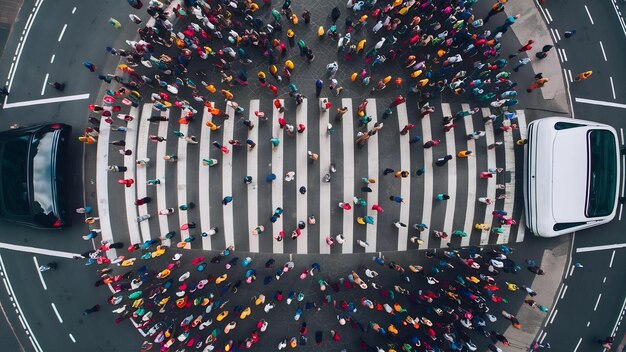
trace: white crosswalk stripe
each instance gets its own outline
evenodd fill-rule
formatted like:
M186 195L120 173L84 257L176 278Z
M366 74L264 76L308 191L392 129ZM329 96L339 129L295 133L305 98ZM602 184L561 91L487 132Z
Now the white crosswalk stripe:
M393 133L393 140L380 140L381 133L372 136L362 148L355 148L354 119L358 119L354 105L362 101L348 98L341 99L341 105L349 108L341 121L335 120L335 110L321 111L322 98L305 101L286 117L319 131L312 142L307 131L289 136L279 127L278 118L283 115L272 105L271 122L261 123L254 112L269 108L269 101L253 100L248 103L246 115L256 127L246 132L247 138L262 145L251 149L247 145L236 147L229 145L229 140L234 139L237 117L233 106L218 102L230 118L223 120L221 130L213 132L205 124L214 118L203 108L200 127L168 121L151 124L147 119L154 114L177 119L181 111L172 108L164 112L153 111L153 104L145 104L129 113L136 118L127 124L126 147L134 151L133 155L124 157L124 165L128 168L123 177L135 179L134 187L109 189L109 177L122 177L106 171L107 165L120 164L112 154L119 148L109 145L111 126L102 120L96 158L98 209L103 240L139 243L161 236L173 230L180 231L180 240L208 231L212 225L211 207L221 216L222 227L215 237L206 237L188 244L186 248L212 250L216 242L246 247L252 252L267 250L282 254L286 248L295 253L331 253L325 237L343 233L345 241L338 251L344 254L363 251L355 242L362 239L370 244L364 251L369 253L391 248L401 250L415 247L408 244L414 222L421 222L431 227L419 236L424 242L419 248L428 248L432 230L442 230L451 235L454 230L461 230L471 235L460 239L461 246L488 244L491 237L497 244L524 240L525 227L522 214L517 226L504 225L505 233L498 236L474 228L476 221L499 227L492 215L497 198L496 178L479 179L480 171L502 167L507 171L506 196L502 208L511 217L521 202L515 196L516 162L515 140L527 132L524 111L517 111L518 131L500 133L498 124L480 122L479 114L456 120L457 128L470 135L474 130L486 130L485 142L454 138L458 131L443 133L442 141L447 147L422 148L421 144L441 134L439 118L457 111L471 109L469 104L442 103L437 111L421 118L418 127L404 135ZM374 204L390 207L390 191L379 182L381 156L378 151L386 152L389 143L399 143L399 168L413 173L411 159L417 154L427 171L418 178L387 178L384 182L396 182L404 203L392 210L379 214L370 207ZM267 175L259 174L260 151L272 149L270 170L277 178L269 185L271 210L260 208L259 184L264 183ZM284 219L293 219L293 213L297 221L306 221L310 214L316 214L317 224L303 230L294 247L272 239L285 229L286 242L290 239L292 228L284 229ZM385 120L385 130L401 129L411 121L409 114L420 114L419 105L402 103L393 109L398 118ZM335 199L350 203L364 185L372 190L365 194L367 205L365 213L354 205L352 211L338 210ZM178 206L196 198L198 202L199 229L181 230L182 225L198 220L191 217L192 213L179 210ZM385 108L380 99L369 98L365 113L372 118L366 129L371 129L378 119L378 112ZM260 236L251 235L257 225L270 223L266 217L280 206L286 212ZM123 199L126 222L117 222L109 213L115 199ZM240 182L240 171L253 178L253 183L246 187L247 197L235 194L240 187L233 187L233 182ZM172 135L172 130L178 130L186 136L199 132L199 147ZM188 174L195 172L199 174L198 195L190 194L192 187L187 184ZM269 127L269 135L281 141L277 147L270 147L258 138ZM340 177L334 174L330 183L321 182L332 163L339 163ZM443 169L436 167L433 160L445 153L454 156ZM319 160L311 163L306 156L308 149L319 142ZM245 157L245 171L234 169L233 148L238 148L236 158ZM222 155L215 171L201 161L212 156ZM134 200L155 194L156 202L135 207ZM167 149L175 151L179 161L173 165L163 159ZM285 177L286 171L296 171L295 187L287 187ZM309 183L308 170L319 170L320 184ZM374 224L358 225L357 214L372 216ZM503 139L504 156L496 153L497 148L483 148ZM225 155L210 145L215 139L231 151ZM408 224L396 231L383 227L396 220ZM158 216L158 209L176 208L173 216ZM243 222L247 228L246 234L235 233L236 221ZM473 153L469 158L457 159L457 152L465 148ZM450 195L450 201L438 202L434 196L440 192ZM148 165L136 165L135 161L156 154ZM224 206L218 203L218 199L231 195L234 202ZM412 195L419 192L424 204L411 204ZM149 134L165 137L166 141L156 143L149 140ZM327 127L329 123L342 132L330 137ZM214 172L221 174L221 184L216 184L209 176ZM161 185L146 186L147 179L160 178ZM137 224L137 217L151 213L152 219ZM485 205L477 201L479 197L490 197L494 203ZM366 185L359 180L364 177L376 178L377 182ZM421 143L409 144L410 137L422 135ZM160 233L150 233L150 223L156 222ZM197 160L188 157L196 146L199 150ZM483 118L492 114L487 107L480 110ZM234 204L247 213L234 215ZM308 189L304 196L297 191L302 185ZM442 228L433 228L432 223L443 223ZM331 224L342 224L331 233ZM167 204L167 198L176 200L177 204ZM113 251L108 251L109 258L118 255ZM458 209L455 205L464 203L466 207ZM113 193L122 195L116 198L108 197ZM319 195L319 205L312 203ZM247 198L247 205L237 204ZM420 207L422 214L412 214ZM283 193L297 192L295 197ZM332 194L336 186L340 193ZM497 180L505 180L502 173ZM448 241L440 241L443 248ZM284 143L294 139L294 144Z

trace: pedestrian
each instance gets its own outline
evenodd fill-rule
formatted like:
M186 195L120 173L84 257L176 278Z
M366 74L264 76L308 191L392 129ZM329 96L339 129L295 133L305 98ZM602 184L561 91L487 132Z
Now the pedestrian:
M526 52L532 49L532 44L534 44L534 41L532 40L528 40L528 41L525 45L518 49L517 53L516 53L509 55L509 59L513 58L514 57L521 53Z
M460 158L465 158L469 157L472 153L472 151L470 150L462 150L457 153L457 157Z
M121 28L122 25L121 24L119 21L111 17L110 19L109 17L108 23L112 25L113 27L113 28L117 29Z
M514 71L517 72L518 72L520 68L526 65L531 62L531 59L526 57L527 58L525 58L518 60L518 65L513 68Z
M321 91L323 87L323 81L321 79L317 79L319 80L316 80L316 96L319 97L321 93Z
M400 131L400 135L406 135L409 131L415 127L416 126L412 124L408 124L403 127L404 128Z
M84 310L83 313L83 315L86 315L97 312L101 309L101 306L98 304L97 304L93 306Z
M452 155L446 155L446 156L439 158L435 161L436 166L444 166L448 161L452 159Z
M549 78L545 77L546 78L537 79L527 90L528 93L532 92L534 89L541 88L548 82L549 82Z
M83 64L90 72L95 72L96 68L96 65L95 65L89 61L84 61Z
M177 162L178 158L176 155L164 155L162 159L171 163L173 163Z
M438 146L440 142L440 140L432 140L425 142L423 146L425 148L429 148Z
M565 38L569 38L576 34L576 30L574 29L572 30L566 31L564 32L564 36Z
M437 194L436 199L441 201L450 199L450 196L446 194L440 193L441 194Z
M159 185L161 184L161 180L157 178L158 179L151 179L147 180L146 184L149 185Z
M576 76L575 81L582 81L588 79L593 73L594 72L590 70L581 73L577 75Z
M6 86L2 86L4 87L0 88L0 96L9 96L10 94Z
M490 10L487 16L483 19L483 23L487 23L491 17L503 11L504 9L504 4L508 1L506 0L498 0L492 5Z
M222 201L222 204L225 205L229 204L231 201L232 203L233 197L231 196L225 196Z
M126 188L130 188L134 183L134 181L131 177L131 179L122 179L118 180L118 183L125 186Z

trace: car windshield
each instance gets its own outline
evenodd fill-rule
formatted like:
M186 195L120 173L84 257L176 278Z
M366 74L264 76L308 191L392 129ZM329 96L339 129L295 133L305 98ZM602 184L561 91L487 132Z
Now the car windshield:
M13 137L4 143L3 153L1 161L2 165L1 171L2 183L2 197L4 208L10 215L23 216L29 214L28 178L27 180L29 161L28 153L30 141L30 136Z
M605 130L593 130L588 133L588 150L590 163L587 196L586 216L591 218L596 217L608 216L613 212L616 194L617 170L617 159L616 152L615 137L611 131Z
M33 152L33 202L32 209L34 214L42 214L47 215L54 212L54 198L55 192L54 188L55 182L54 178L55 172L54 168L56 164L52 161L55 157L54 152L55 135L59 132L54 130L50 130L37 133L33 139L31 147Z

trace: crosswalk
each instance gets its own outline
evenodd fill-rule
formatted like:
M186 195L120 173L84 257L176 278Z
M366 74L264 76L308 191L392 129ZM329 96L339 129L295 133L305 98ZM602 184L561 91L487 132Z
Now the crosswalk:
M123 156L109 143L122 135L102 119L96 154L98 208L103 240L139 243L176 232L171 244L187 240L186 248L217 250L233 244L240 251L286 253L343 253L409 250L418 248L411 238L418 235L423 242L419 249L518 242L524 240L521 188L523 150L514 141L525 136L526 124L523 110L517 111L517 130L501 132L500 119L494 124L483 119L494 112L485 107L474 115L457 119L457 127L446 133L442 126L443 116L453 116L458 111L471 109L468 104L440 103L434 112L421 117L417 103L405 103L392 107L393 113L387 119L381 114L389 105L386 99L367 99L366 113L372 120L365 126L360 126L356 112L361 100L346 98L329 98L334 106L324 112L321 107L324 97L304 100L298 107L291 101L279 100L286 109L284 113L275 107L272 100L252 100L243 105L243 114L227 103L215 103L229 118L213 116L204 109L188 124L180 124L181 111L174 108L161 112L148 103L127 112L135 119L127 123L124 139L133 155ZM474 225L481 222L499 228L492 215L493 210L504 210L519 223L505 227L501 234L475 229ZM355 144L356 132L366 132L378 121L384 126L363 145ZM467 233L467 237L450 236L449 242L432 236L432 230L440 230L450 234L457 229ZM307 128L302 132L289 133L278 122L280 116L297 129L300 123ZM409 171L411 175L405 178L382 174L386 168ZM479 172L497 168L505 169L492 178L480 179ZM435 166L433 161L447 154L454 156L444 167ZM327 236L334 238L341 233L346 242L327 245ZM107 165L125 165L125 173L107 171ZM439 146L423 149L422 143L436 139L442 140ZM302 220L307 225L294 240L291 234ZM349 110L342 118L335 118L335 109L341 105ZM468 134L483 130L486 136L477 140L467 138ZM134 179L133 187L122 187L117 179ZM136 207L134 200L150 196L150 203ZM472 150L470 158L456 158L459 150ZM430 229L421 233L412 227L418 223L425 223ZM337 167L329 182L322 182L332 165ZM284 210L274 223L269 219L278 207ZM397 133L408 124L417 126L405 135ZM176 208L172 215L159 215L159 209ZM203 165L202 159L218 159L216 166ZM149 122L149 117L166 116L169 121ZM175 135L174 131L186 137L197 136L197 144ZM479 196L494 199L492 204L478 203ZM164 155L177 155L176 163L164 160ZM210 121L222 127L214 131L205 125ZM446 201L435 200L440 192L451 197ZM351 204L351 209L345 210L337 205L342 201ZM318 154L318 160L309 160L308 150ZM203 237L213 227L218 227L216 235ZM244 118L255 124L252 130L243 124ZM136 164L136 159L150 158L146 165ZM150 179L160 179L160 185L146 185ZM293 181L285 181L285 174L294 171ZM161 142L151 141L150 135L165 137ZM227 153L213 146L214 141L227 148ZM487 148L497 140L503 143L499 148ZM181 204L196 204L187 210L178 209ZM256 111L262 111L269 119L258 119ZM259 225L265 229L260 235L252 232ZM419 143L409 143L416 135L422 137ZM422 167L427 171L420 177L415 171ZM365 199L368 205L359 205L354 199ZM394 196L402 197L401 204L389 199ZM253 177L251 185L244 182L244 176ZM385 211L379 212L371 207L379 204ZM149 214L151 218L140 222L136 219ZM271 137L280 140L276 146L269 142ZM232 197L233 201L224 205L222 199ZM257 145L252 148L245 142L249 139ZM310 215L316 219L315 224L308 224ZM230 144L232 140L241 141L241 146ZM366 183L362 180L374 178L375 182ZM396 221L408 225L395 227ZM282 232L284 240L276 240ZM361 247L359 240L369 244Z

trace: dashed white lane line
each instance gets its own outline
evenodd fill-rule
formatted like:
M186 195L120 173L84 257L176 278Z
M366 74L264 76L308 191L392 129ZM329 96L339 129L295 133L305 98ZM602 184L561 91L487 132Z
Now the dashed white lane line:
M573 352L577 352L578 349L581 343L582 339L582 337L581 337L576 345L576 346Z
M602 41L599 41L599 42L601 49L604 59L604 61L608 61L605 51Z
M73 335L70 333L69 336L73 343L76 343L76 341Z
M35 268L37 272L41 282L44 289L45 290L47 290L47 286L43 277L42 273L39 269L40 266L36 257L37 256L33 256L33 260L35 265Z
M565 295L568 288L568 285L564 285L564 289L561 295L560 294L560 299L563 299Z
M594 22L587 6L588 5L584 5L586 12L589 18L592 25L594 24Z
M54 302L51 302L51 305L60 323L63 323L63 320L60 315L58 311Z
M612 93L613 99L616 99L616 95L613 79L614 78L610 77L610 82Z
M51 57L50 61L51 65L54 61L55 59L55 54L54 53Z
M49 76L49 72L48 74L47 72L42 85L41 93L42 97L44 95L48 80Z
M609 268L612 268L613 263L616 252L617 251L613 250L609 265Z
M563 58L566 63L568 60L565 50L566 49L559 49L562 53Z
M58 42L60 42L62 39L67 28L67 24L66 23L63 27L61 32L58 38Z
M558 313L558 309L556 310L555 311L550 321L550 324L552 324L554 320Z
M553 22L553 19L548 9L546 7L545 12L547 17L549 18L550 22Z
M76 12L77 8L78 7L75 7L73 8L71 13L74 14ZM71 337L71 334L70 335Z
M599 304L600 300L602 296L602 295L603 294L599 293L597 300L594 307L594 311L596 311Z

